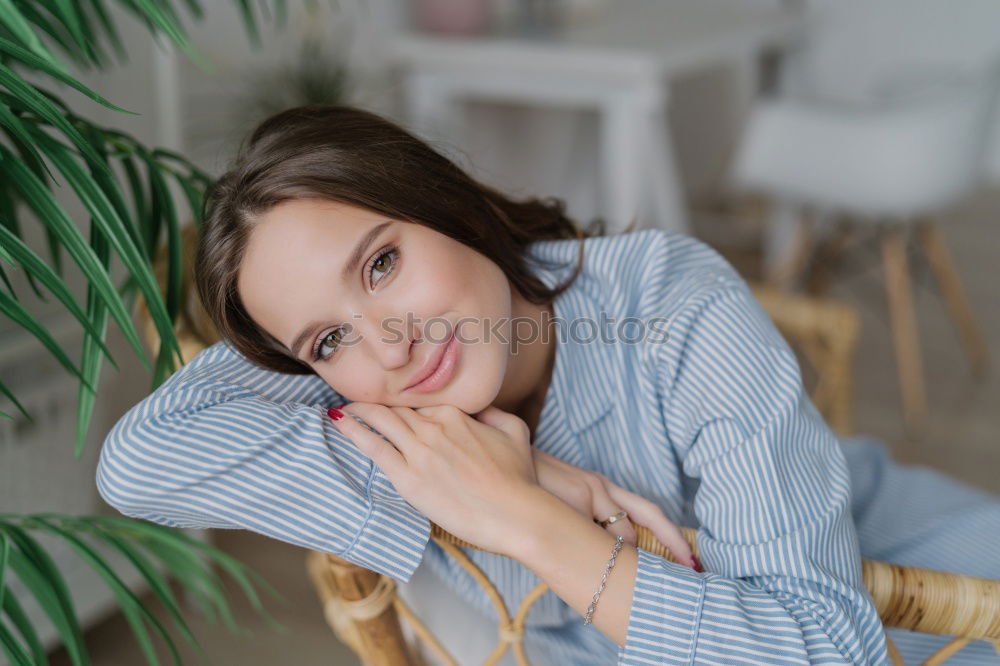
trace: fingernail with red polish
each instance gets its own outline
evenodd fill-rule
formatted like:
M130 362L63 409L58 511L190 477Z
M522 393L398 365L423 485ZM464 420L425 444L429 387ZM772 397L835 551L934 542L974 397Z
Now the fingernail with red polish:
M692 554L691 559L691 565L693 569L697 572L705 572L701 564L696 555Z
M344 413L335 407L328 408L328 415L334 422L344 417Z

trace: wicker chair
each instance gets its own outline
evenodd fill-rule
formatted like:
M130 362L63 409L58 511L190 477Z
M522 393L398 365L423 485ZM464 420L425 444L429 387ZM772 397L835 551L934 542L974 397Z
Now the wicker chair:
M925 666L938 665L973 640L990 640L1000 653L1000 581L869 560L862 561L863 579L885 627L898 627L922 632L958 636L925 661ZM325 617L335 634L357 654L365 666L423 666L423 657L404 637L400 617L404 618L420 641L446 665L459 665L397 593L394 580L330 554L308 551L307 568L324 606ZM754 287L755 295L786 337L812 366L818 380L812 392L815 405L841 435L851 429L852 359L859 330L858 315L846 305L785 293L763 287ZM512 647L520 666L528 665L522 640L527 616L532 604L549 589L543 581L526 596L512 617L496 587L460 548L476 548L432 524L431 538L462 565L485 590L499 612L498 645L484 664L494 664ZM193 226L184 230L184 301L176 328L185 362L219 338L199 305L191 274L196 238ZM645 527L636 526L639 548L674 561L672 555ZM155 353L160 339L140 298L139 308L147 339ZM698 553L695 529L681 528L694 551ZM155 265L162 286L165 282L165 258L161 255ZM887 636L890 656L896 665L904 664L897 650Z

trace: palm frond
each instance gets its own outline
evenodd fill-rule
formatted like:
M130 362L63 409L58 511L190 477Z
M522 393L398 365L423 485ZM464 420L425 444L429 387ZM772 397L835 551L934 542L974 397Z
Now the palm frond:
M157 386L182 359L173 328L181 302L180 218L169 184L179 186L195 224L200 225L202 199L212 179L177 153L147 147L125 133L98 125L74 113L61 98L35 83L39 79L55 81L116 112L129 114L71 76L67 62L83 69L106 67L110 51L120 59L128 57L109 8L113 3L136 16L156 35L163 35L204 70L210 67L186 36L179 8L198 19L204 14L197 0L0 0L0 233L0 261L24 275L36 297L44 301L49 294L79 323L84 334L78 364L21 299L0 262L0 313L29 333L79 381L75 450L79 457L90 423L104 358L118 368L106 344L109 321L115 322ZM237 631L221 571L243 591L252 605L271 625L277 625L264 609L257 590L277 595L259 576L228 555L177 530L116 516L0 515L0 650L13 665L34 666L46 663L45 651L22 598L15 597L14 578L49 619L75 666L90 666L82 631L67 582L38 537L61 540L102 578L114 595L149 664L158 664L157 641L165 645L174 663L182 663L175 636L198 647L169 581L174 579L209 618ZM130 316L136 295L142 294L162 343L153 369ZM135 570L170 617L169 628L133 593L120 574L121 561ZM235 0L252 43L260 43L258 7L248 0ZM64 272L64 254L86 281L86 306L79 304ZM22 223L40 223L48 253L48 261L26 243ZM73 219L54 194L56 188L80 201L90 223L85 226ZM161 241L167 243L167 283L159 285L151 267ZM0 393L28 419L33 418L1 380ZM113 283L110 271L118 260L127 273L120 288ZM284 1L276 0L277 15L284 21Z
M0 266L0 282L5 288L1 312L37 338L82 383L77 422L77 452L89 426L93 403L92 389L100 373L100 362L93 354L101 353L114 363L105 345L107 316L116 322L144 366L152 372L152 389L159 385L183 359L172 327L180 308L181 271L180 222L167 180L178 183L196 224L200 225L201 201L211 179L174 153L147 148L127 135L98 127L72 112L61 99L22 77L17 66L68 85L93 101L117 112L128 113L72 77L64 64L45 44L42 36L57 45L70 60L81 66L102 65L102 38L109 40L121 56L121 40L107 10L106 0L0 0L0 138L7 137L8 145L0 143L0 159L5 166L0 182L0 229L0 243L6 258L16 257L36 297L47 300L40 283L82 324L85 334L78 368L22 305L6 272ZM101 232L103 240L129 273L123 294L114 289L109 278L111 256L103 262L52 193L58 175L67 182ZM156 0L119 0L120 5L146 22L152 32L164 35L196 62L204 63L189 41L173 4ZM141 292L163 344L152 368L124 302L133 300ZM50 265L22 243L17 207L22 202L42 221ZM84 313L72 298L64 279L64 252L79 267L88 283L88 310ZM164 297L153 275L150 264L164 234L168 251L168 266ZM259 16L254 2L235 0L251 41L259 44ZM123 169L132 203L132 211L114 173L115 162ZM187 0L182 4L197 18L204 12L197 0ZM285 2L275 2L278 17L284 20Z
M11 0L0 0L0 25L2 25L29 50L52 65L65 71L65 66L55 58L52 54L43 44L32 27L31 23Z
M167 648L175 663L181 663L177 637L200 651L197 640L184 618L183 610L168 580L173 580L194 598L207 602L213 611L209 617L214 622L217 615L227 619L230 630L237 630L226 596L225 582L213 570L216 566L241 588L252 603L270 623L277 624L262 608L256 587L277 596L258 575L225 553L172 528L111 516L68 516L56 514L34 514L25 516L0 515L0 586L3 608L20 637L12 631L0 632L0 643L15 664L20 653L32 655L37 638L16 601L8 603L13 596L4 577L5 572L12 572L29 592L63 637L74 664L83 665L89 661L64 578L34 534L45 534L64 542L101 577L112 591L149 664L158 664L153 635ZM137 573L169 615L172 631L127 587L109 553L114 553Z

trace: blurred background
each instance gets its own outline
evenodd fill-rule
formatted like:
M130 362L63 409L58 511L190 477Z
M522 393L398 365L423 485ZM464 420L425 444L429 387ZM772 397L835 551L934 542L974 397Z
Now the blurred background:
M693 235L720 250L753 284L851 308L862 325L850 363L850 413L838 430L882 438L898 460L934 467L975 486L1000 493L1000 391L991 361L1000 356L1000 317L996 265L1000 244L1000 115L994 111L1000 74L1000 5L990 0L434 0L345 0L338 2L289 2L286 25L265 24L261 49L250 45L235 2L205 2L206 16L186 23L211 72L153 39L130 15L116 16L131 60L106 74L80 73L80 78L114 103L141 114L126 118L88 108L88 115L121 127L147 143L176 149L213 175L221 174L249 129L274 111L311 102L347 102L382 113L421 134L477 177L514 195L558 196L581 225L601 216L612 231L653 227ZM58 419L59 404L73 399L74 379L35 371L22 388L53 407L44 432L23 430L0 451L0 467L21 470L0 489L8 509L101 512L91 473L102 439L118 418L147 392L149 378L114 332L110 335L122 372L104 374L85 460L76 463L68 453L73 415ZM237 618L252 634L238 637L191 614L192 627L213 664L357 664L331 633L304 567L305 551L243 532L217 532L211 540L264 574L290 602L269 605L285 632L274 632L248 607L237 607ZM144 661L123 620L95 601L87 632L96 665L137 665ZM37 368L26 344L11 333L3 338L3 366ZM33 467L50 474L51 488L28 483ZM52 664L70 664L67 654L56 651ZM92 594L84 581L76 594Z

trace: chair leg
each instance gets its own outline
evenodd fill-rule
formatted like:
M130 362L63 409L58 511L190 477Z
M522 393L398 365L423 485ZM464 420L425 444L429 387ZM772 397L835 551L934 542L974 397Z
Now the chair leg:
M903 227L893 226L884 232L881 245L886 284L902 398L904 424L912 437L922 433L926 412L926 396L920 351L906 251L906 240Z
M792 234L791 238L784 240L778 254L765 267L765 284L789 292L805 270L815 245L815 240L811 222L811 213L804 211L794 220L783 216L794 215L790 210L779 208L789 204L778 204L777 215L782 216L776 221L779 227L771 233Z
M835 221L835 227L829 240L821 245L817 252L813 268L809 273L807 280L806 291L812 296L824 296L828 293L831 282L839 266L853 231L850 220L843 219Z
M396 593L394 582L376 573L331 554L319 554L315 556L325 560L326 567L315 565L311 568L314 584L321 583L318 587L325 605L334 596L341 600L340 611L348 616L347 621L354 624L361 650L359 656L367 666L413 666L414 661L402 630L397 612L391 601ZM320 579L324 576L330 577L324 582Z
M973 372L978 377L985 377L989 363L987 347L973 315L973 311L949 252L938 229L932 223L923 223L918 226L919 237L925 253L929 259L932 270L944 296L954 322L959 332Z

